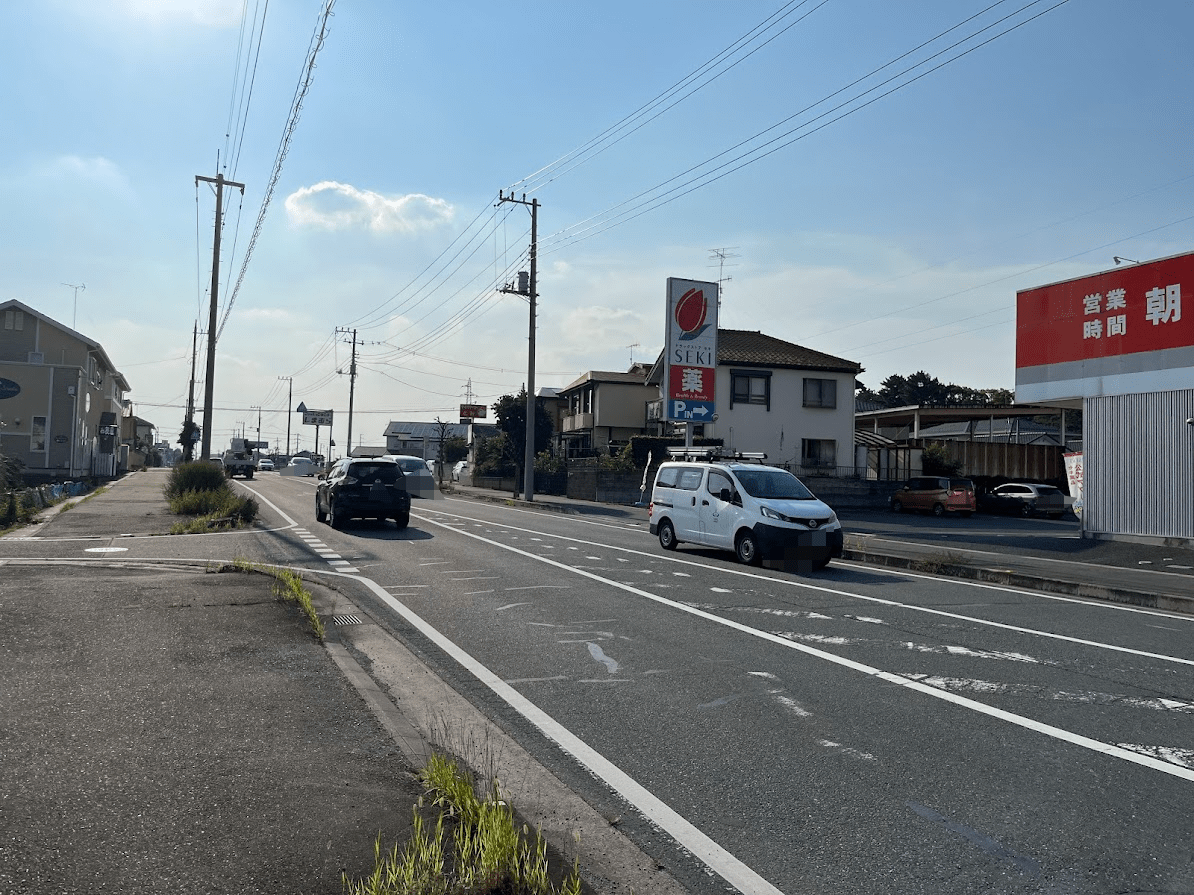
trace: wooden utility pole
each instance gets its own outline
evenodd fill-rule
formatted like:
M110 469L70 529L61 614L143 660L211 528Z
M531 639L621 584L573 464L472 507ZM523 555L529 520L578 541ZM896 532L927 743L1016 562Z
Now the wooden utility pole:
M345 456L351 456L352 446L352 433L354 398L356 370L356 361L357 331L352 329L352 351L349 371L350 379L350 390L347 431L347 452ZM347 333L348 329L337 327L336 333Z
M526 442L524 454L524 499L529 502L533 501L534 489L535 428L536 414L535 381L537 282L537 213L539 205L537 199L527 201L524 193L522 199L515 199L513 195L505 196L500 190L499 203L510 202L531 208L531 239L529 251L529 284L524 286L521 272L518 287L508 286L500 291L523 295L529 299L529 334L526 415Z
M281 376L277 379L288 381L287 418L287 434L285 447L283 453L289 455L291 452L291 444L290 440L291 432L291 417L294 409L291 407L292 397L292 377Z
M189 462L193 461L194 442L191 431L194 417L194 398L195 372L197 353L197 320L193 329L193 343L191 373L189 385L187 407L184 428L186 442L183 446L183 462Z
M209 319L207 338L207 349L202 437L202 459L206 460L211 454L211 436L213 420L215 355L220 264L220 249L222 226L222 202L223 188L227 186L240 189L243 196L244 185L224 179L222 174L218 172L215 178L196 175L196 184L200 181L214 183L216 199Z

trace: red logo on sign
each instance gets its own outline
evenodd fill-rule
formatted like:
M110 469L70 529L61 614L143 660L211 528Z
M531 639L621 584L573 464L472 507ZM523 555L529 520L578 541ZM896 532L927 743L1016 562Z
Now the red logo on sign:
M686 291L676 304L674 311L674 318L682 333L679 339L688 340L697 338L710 324L705 323L708 312L708 303L701 289L692 288Z

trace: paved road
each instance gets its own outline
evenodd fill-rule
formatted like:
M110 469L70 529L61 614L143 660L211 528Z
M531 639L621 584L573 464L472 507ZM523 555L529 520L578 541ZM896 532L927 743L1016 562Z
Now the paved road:
M312 520L312 481L263 475L248 485L265 499L264 531L238 535L18 543L23 556L53 556L99 548L140 561L208 560L233 553L307 569L313 579L338 581L327 610L352 606L364 623L335 628L338 642L407 715L471 740L480 764L491 763L543 811L549 829L565 835L579 824L580 808L550 813L534 764L545 766L667 873L654 875L631 857L617 867L591 859L608 892L637 872L637 891L663 891L672 877L690 892L723 892L728 883L748 892L1192 892L1188 801L1194 773L1194 663L1189 618L843 562L810 577L768 573L738 567L727 555L688 549L665 555L646 533L643 518L612 507L588 515L457 500L417 501L410 530L362 523L337 532ZM464 713L436 715L451 696L423 693L441 678L498 724L465 734ZM42 534L86 536L85 503ZM519 748L529 756L513 770L502 764ZM387 651L395 639L409 647L410 660Z
M344 564L384 586L385 597L368 606L376 622L417 645L428 662L558 774L694 892L720 891L726 880L790 892L1006 892L1173 891L1190 864L1183 843L1192 831L1185 805L1194 777L1194 667L1189 618L842 563L808 577L745 570L725 554L689 549L665 555L636 518L563 514L450 499L415 503L412 531L356 523L343 531L308 527ZM719 881L685 853L701 850L727 875ZM708 838L689 842L667 808ZM277 496L288 513L305 514L301 496ZM552 741L578 739L573 760L561 755ZM1119 852L1108 861L1104 841L1111 836ZM476 663L473 675L460 670L461 655ZM657 836L659 827L673 833L681 848ZM589 767L575 766L591 750Z

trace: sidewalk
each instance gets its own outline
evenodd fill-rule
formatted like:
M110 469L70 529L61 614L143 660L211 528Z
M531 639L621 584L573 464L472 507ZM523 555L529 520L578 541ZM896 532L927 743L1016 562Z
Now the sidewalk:
M984 543L980 546L965 544L965 529L948 541L935 541L927 534L916 543L867 531L867 523L881 514L859 514L859 518L843 515L842 520L846 533L844 558L858 562L1038 590L1056 594L1116 602L1176 612L1194 613L1194 577L1145 568L1140 562L1152 563L1147 557L1175 556L1194 567L1194 552L1173 548L1148 547L1117 542L1080 540L1081 552L1062 541L1039 540L1030 554L1006 542ZM595 503L558 496L536 494L531 504L512 494L453 483L450 487L454 495L548 511L599 516L648 526L647 507Z
M62 545L51 562L17 558L21 550L0 552L0 678L5 698L0 716L0 894L9 895L79 892L135 895L178 892L342 895L342 872L357 880L372 871L377 837L385 850L407 842L422 789L413 775L439 743L499 777L521 818L546 835L556 869L579 860L588 893L682 895L682 887L603 818L349 600L350 589L325 588L316 574L303 580L328 631L324 645L315 640L297 611L278 602L266 575L216 573L209 563L165 559L129 561L120 553L82 553L85 549L109 550L131 535L165 534L177 519L166 511L161 490L167 471L151 470L129 475L63 513L58 506L43 513L43 522L0 539ZM425 806L424 821L434 827L435 812Z
M295 612L271 596L271 578L247 574L213 574L179 562L127 563L117 554L86 554L76 545L60 554L81 558L50 565L0 556L0 673L4 695L0 721L0 891L8 895L79 892L136 895L167 892L244 893L342 893L341 871L360 877L373 868L373 843L380 831L384 847L407 837L419 788L409 763ZM61 515L52 507L39 533L46 537L89 537L104 543L125 533L164 533L175 519L160 512L162 476L138 472Z

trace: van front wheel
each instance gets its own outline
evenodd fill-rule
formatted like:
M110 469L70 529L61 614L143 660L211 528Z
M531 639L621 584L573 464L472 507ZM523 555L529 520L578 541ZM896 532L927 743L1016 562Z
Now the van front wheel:
M673 525L670 521L665 520L660 523L658 530L658 537L661 547L666 550L675 550L677 545L677 541Z
M758 564L759 556L757 544L753 532L746 530L738 534L735 543L735 551L738 559L742 564L750 566Z

